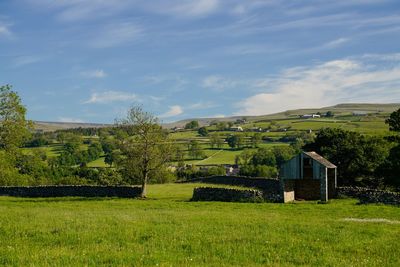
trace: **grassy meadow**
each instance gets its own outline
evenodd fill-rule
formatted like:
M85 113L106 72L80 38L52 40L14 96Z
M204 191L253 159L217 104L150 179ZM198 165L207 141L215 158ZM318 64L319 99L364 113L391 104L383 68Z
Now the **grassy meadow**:
M13 266L161 266L291 266L303 265L324 266L400 266L400 242L400 211L399 207L378 205L358 205L356 200L350 199L333 200L328 204L317 204L313 202L300 202L292 204L202 202L189 202L193 189L198 184L149 185L149 196L147 200L107 198L59 198L41 199L0 197L0 265Z

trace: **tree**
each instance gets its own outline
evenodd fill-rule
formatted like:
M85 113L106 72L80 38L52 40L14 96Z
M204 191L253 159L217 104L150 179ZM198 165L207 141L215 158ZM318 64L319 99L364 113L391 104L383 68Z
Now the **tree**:
M382 164L383 164L389 152L389 143L382 138L376 137L367 137L355 132L347 131L339 129L325 128L320 131L317 135L314 142L307 145L303 148L307 151L315 151L325 157L333 163L338 166L338 180L339 184L346 184L353 185L358 184L364 180L368 181L369 180L376 175L376 169Z
M259 133L255 133L251 138L250 140L251 142L252 147L254 148L258 148L259 145L262 139L262 135Z
M329 117L333 117L334 115L335 114L331 111L326 112L326 115L324 116Z
M385 123L389 125L390 132L391 131L393 131L400 132L400 108L396 111L391 113L390 117L387 119L386 119Z
M216 126L217 130L220 131L224 131L227 127L227 126L226 122L225 122L221 121L223 122L218 122Z
M231 135L226 138L226 141L231 148L241 148L243 144L243 137L240 135Z
M395 138L387 138L390 139L398 144L391 148L388 156L385 162L378 168L377 172L383 174L385 183L389 185L400 187L400 146L399 137ZM400 108L398 110L392 113L389 118L385 121L389 126L390 131L400 132Z
M191 140L188 146L189 156L192 159L201 159L205 158L205 154L203 150L201 148L199 144L196 140Z
M25 119L26 112L26 108L22 105L21 100L17 93L13 91L11 85L6 85L4 86L0 86L0 148L4 149L8 152L12 152L10 154L18 148L22 146L29 137L30 133L29 129L32 128L32 122Z
M257 150L257 151L253 156L251 160L252 165L264 165L274 167L276 167L277 162L276 161L276 157L274 153L269 149L263 148L261 148Z
M280 167L282 164L290 159L295 155L295 151L292 147L288 146L275 146L274 148L273 146L272 152L274 153L276 160L277 167Z
M243 152L235 157L235 164L237 165L244 166L249 164L255 153L248 149L244 149Z
M198 134L202 136L207 136L208 135L208 131L206 127L202 127L198 129Z
M210 140L210 144L212 148L216 147L218 148L222 148L223 144L223 140L217 133L213 133L212 135L211 133L209 140Z
M190 122L185 125L185 129L195 129L199 127L199 122L195 120L194 120Z
M173 155L173 147L168 138L168 134L162 129L157 118L150 113L143 110L141 106L133 106L128 112L126 117L118 122L118 126L126 131L130 135L119 143L122 157L118 164L119 167L129 180L140 182L142 187L141 192L141 197L146 198L147 189L147 185L150 179L155 179L157 174L166 168L166 163L170 161Z

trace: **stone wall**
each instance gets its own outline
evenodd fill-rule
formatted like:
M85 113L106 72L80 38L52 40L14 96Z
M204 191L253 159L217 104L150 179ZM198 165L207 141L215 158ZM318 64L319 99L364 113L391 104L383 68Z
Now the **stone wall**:
M123 186L32 186L30 187L0 187L0 196L30 197L65 197L69 196L90 197L113 197L134 198L139 197L141 192L141 187Z
M212 201L235 202L263 202L263 192L259 190L244 190L236 189L220 188L204 187L199 188L194 188L193 194L192 201Z
M264 199L273 202L282 202L282 197L280 183L279 179L258 178L254 178L238 176L213 176L209 177L194 179L186 182L198 182L212 184L218 184L238 186L250 187L258 189L263 192Z
M364 204L373 203L380 203L394 205L400 205L400 193L396 192L381 190L359 187L339 187L337 190L338 196L345 196L354 197L359 199L360 203Z

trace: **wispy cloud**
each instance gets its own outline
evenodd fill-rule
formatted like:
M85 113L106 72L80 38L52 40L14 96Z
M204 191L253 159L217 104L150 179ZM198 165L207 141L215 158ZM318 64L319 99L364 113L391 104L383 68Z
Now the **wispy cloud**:
M135 94L126 92L116 91L107 91L103 92L97 93L92 93L91 97L86 101L83 103L88 104L104 104L116 102L131 102L136 101L139 99L138 98Z
M13 35L10 29L9 30L9 26L5 24L2 24L0 21L0 38L11 38Z
M194 110L195 110L207 109L216 107L220 106L210 101L204 102L205 101L200 101L189 105L185 107L185 109Z
M89 1L85 0L62 0L58 1L46 0L25 0L33 5L39 6L43 8L54 9L58 11L56 16L59 20L69 22L94 19L116 15L128 9L137 9L146 11L152 13L156 13L179 17L194 18L208 15L217 11L220 6L220 0L199 0L195 1L179 0L171 0L167 1L161 0L155 0L151 1L143 0L130 1L118 0L109 1L101 0L93 0Z
M206 77L205 77L202 82L202 87L207 88L209 88L218 91L222 91L236 86L237 84L237 82L233 80L226 78L222 76L216 75L211 75Z
M17 68L20 67L27 65L33 64L38 62L42 60L42 58L38 56L28 55L26 56L19 56L15 58L13 63L13 67Z
M350 39L348 38L340 38L333 40L323 45L324 48L335 48L340 46L348 42L349 42Z
M175 106L170 106L168 111L158 116L160 118L168 118L177 116L183 114L184 111L182 107L178 105L173 105Z
M357 58L350 58L331 61L312 66L292 68L284 71L276 78L270 78L259 84L260 86L264 86L264 92L251 96L237 104L239 110L234 114L255 115L267 114L297 108L323 106L335 104L343 102L393 102L400 101L400 66L397 64L386 66L386 64L379 64L373 65L371 59L368 62L364 61L362 56ZM388 58L388 55L382 55L381 60Z
M90 78L103 78L107 76L107 73L103 70L100 69L96 70L84 71L80 73L83 77Z
M101 31L97 32L95 36L89 41L89 45L96 48L107 48L117 46L126 45L130 44L141 36L143 32L143 28L131 22L121 22L119 23L112 23L105 26Z
M62 21L70 22L82 20L98 19L99 18L113 15L118 13L129 7L131 5L130 1L116 0L111 1L97 0L61 0L57 1L49 0L25 0L32 5L37 6L43 9L44 8L52 10L56 10L55 14L58 19Z
M208 15L214 12L218 9L220 2L219 0L206 0L188 1L177 0L173 1L168 1L168 4L164 1L155 1L157 5L154 10L158 12L173 15L184 17L203 16Z

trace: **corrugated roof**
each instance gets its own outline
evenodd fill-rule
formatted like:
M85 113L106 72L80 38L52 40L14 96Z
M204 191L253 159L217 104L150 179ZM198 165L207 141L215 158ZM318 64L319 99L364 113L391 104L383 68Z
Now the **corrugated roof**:
M321 164L328 168L336 168L336 166L332 163L320 155L315 152L311 151L313 152L302 152L311 158L317 161Z

